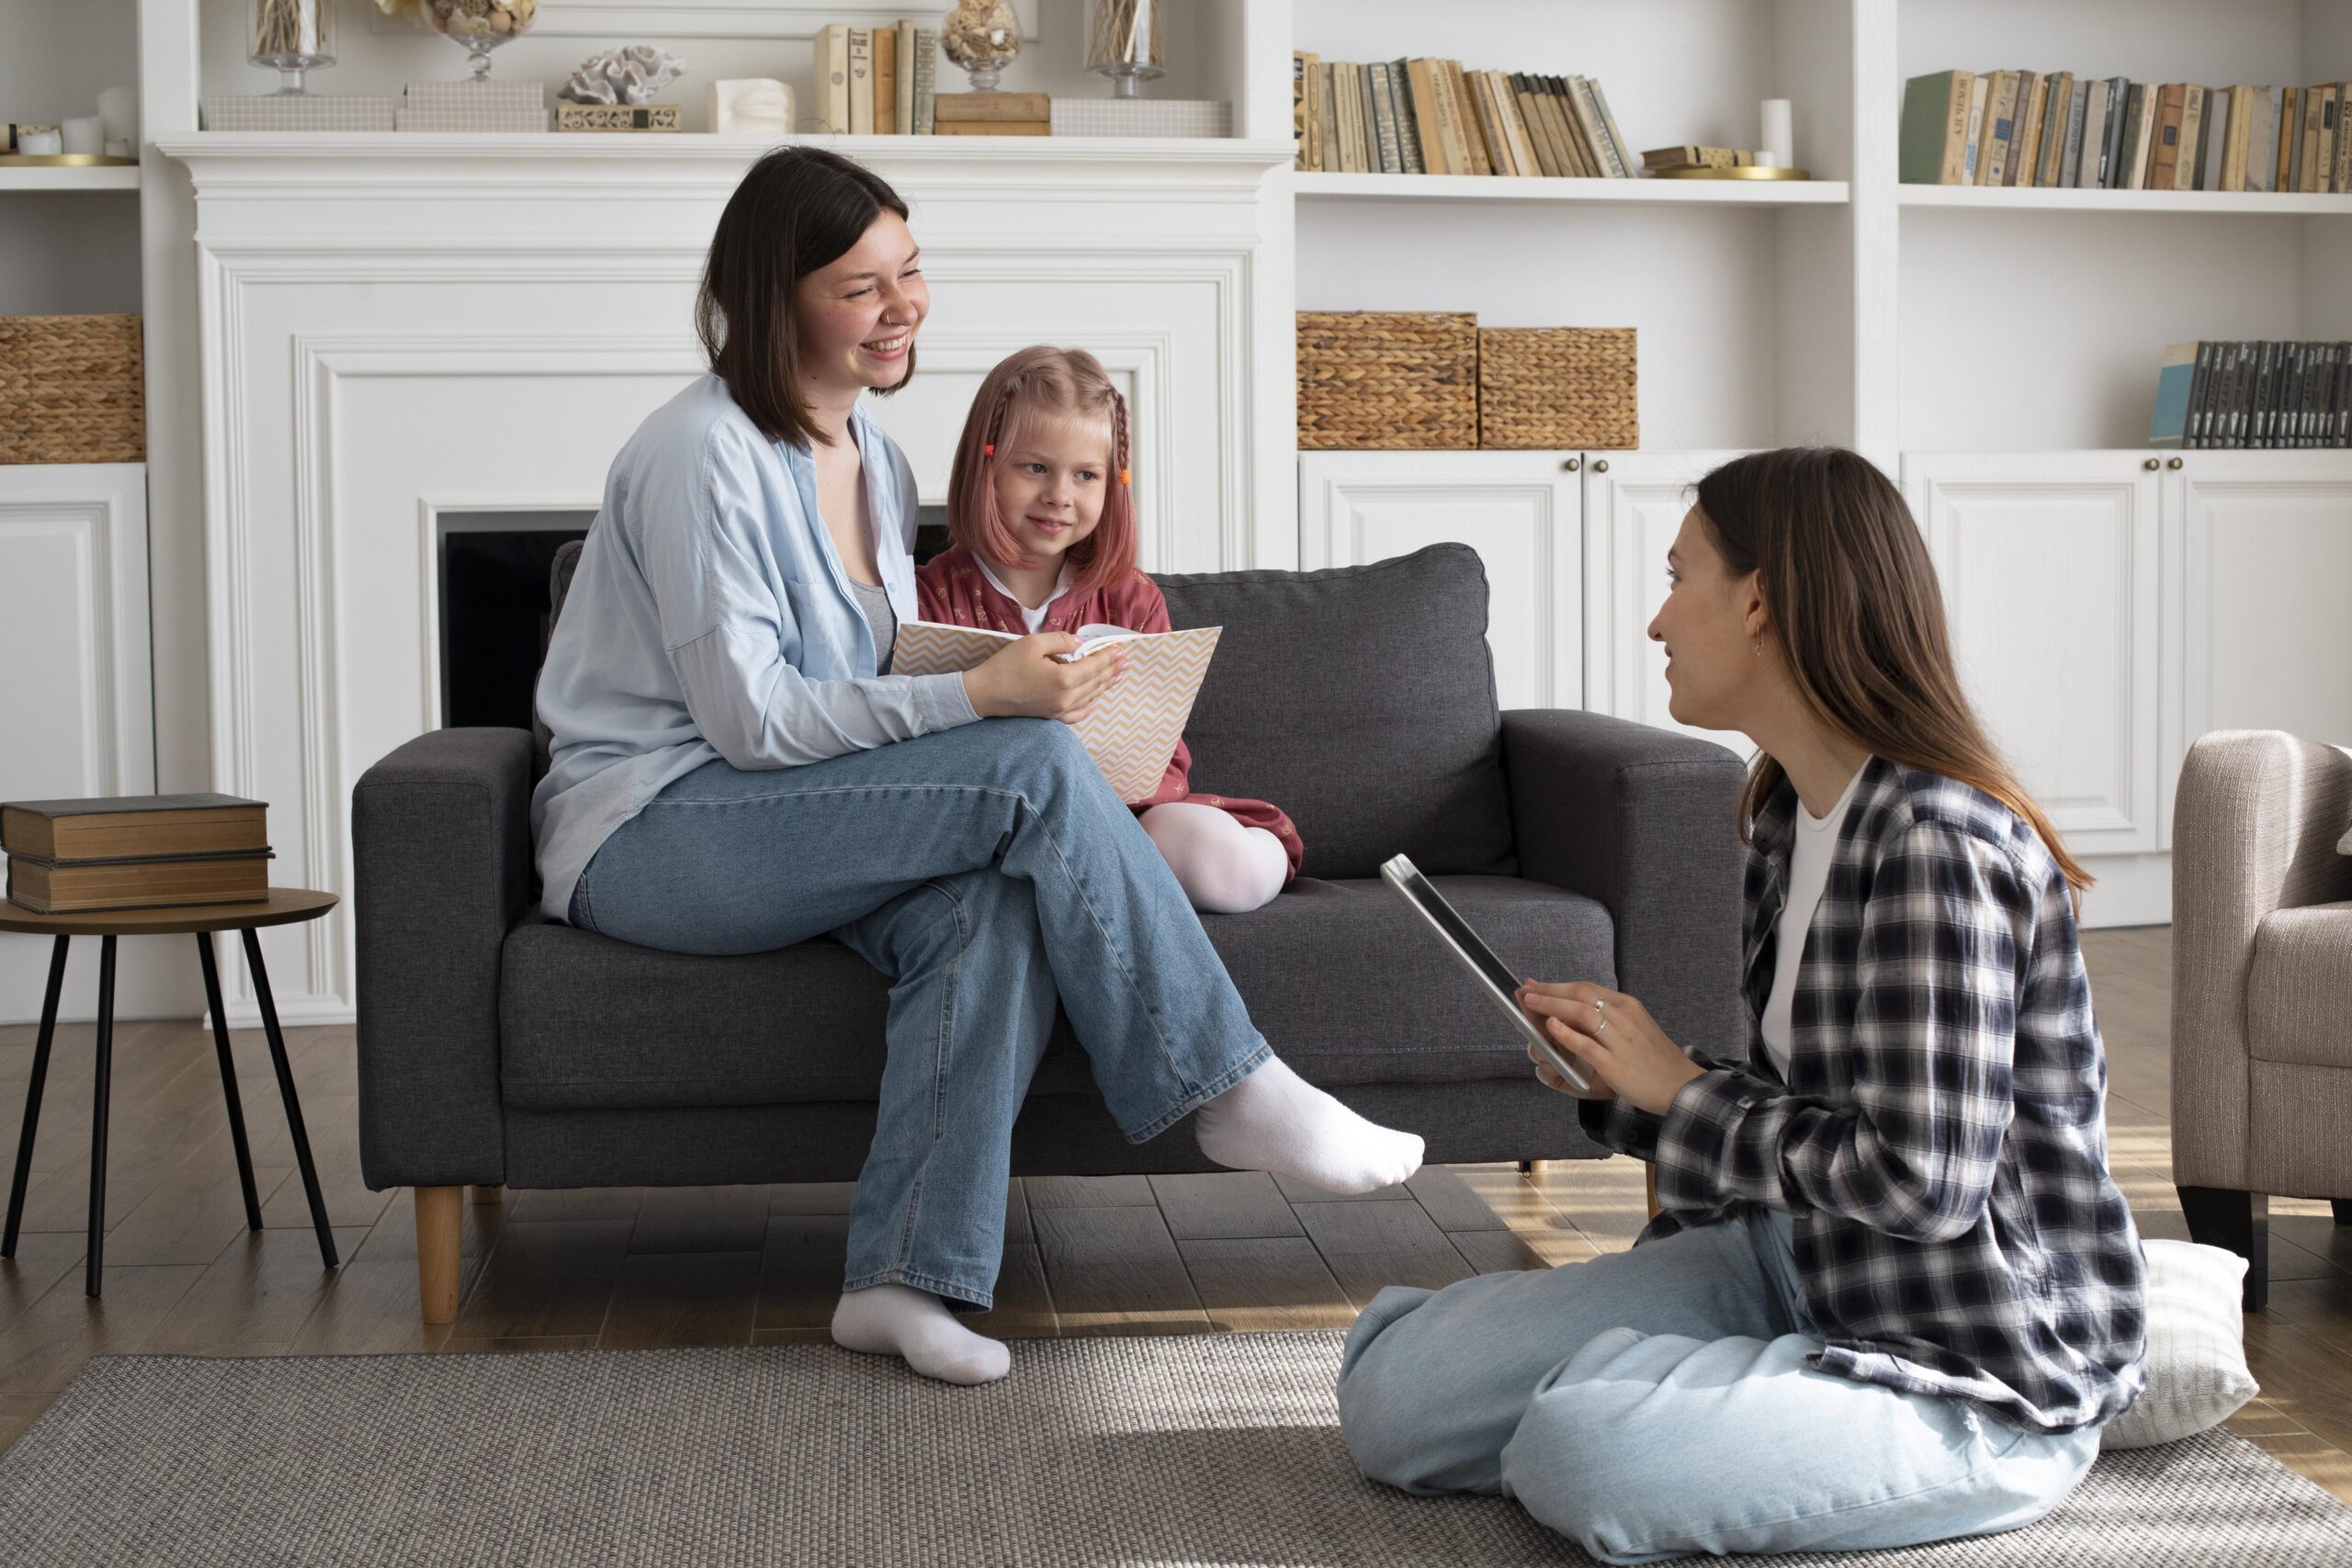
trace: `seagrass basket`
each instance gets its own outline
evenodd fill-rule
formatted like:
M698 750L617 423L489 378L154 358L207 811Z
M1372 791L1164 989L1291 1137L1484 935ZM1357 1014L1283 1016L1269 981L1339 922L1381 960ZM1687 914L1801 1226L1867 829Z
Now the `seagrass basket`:
M1297 316L1298 446L1302 449L1467 449L1477 446L1477 333L1475 313L1300 311Z
M1631 449L1639 446L1636 368L1636 332L1631 328L1488 328L1478 331L1478 446L1484 448L1538 449Z
M143 462L144 458L143 364L139 314L73 316L0 316L0 464Z

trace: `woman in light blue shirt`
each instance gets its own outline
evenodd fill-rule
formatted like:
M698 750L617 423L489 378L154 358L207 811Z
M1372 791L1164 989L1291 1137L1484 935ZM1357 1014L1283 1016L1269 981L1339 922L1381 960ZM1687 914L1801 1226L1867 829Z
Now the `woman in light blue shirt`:
M1011 1129L1061 1003L1121 1131L1140 1143L1192 1113L1206 1157L1351 1193L1401 1181L1419 1165L1421 1139L1371 1124L1289 1072L1257 1032L1173 874L1068 727L1118 678L1117 658L1055 662L1076 640L1063 633L1025 637L962 676L887 674L899 623L914 615L915 482L905 457L861 406L906 384L929 300L902 199L871 172L823 150L792 146L763 156L729 200L714 236L697 310L713 369L650 415L616 458L539 681L537 710L553 735L551 768L533 795L534 827L547 915L632 943L681 953L744 954L831 935L893 977L877 1130L853 1202L846 1279L831 1333L847 1348L901 1356L919 1371L955 1382L986 1382L1010 1370L1006 1348L962 1328L952 1313L988 1308L1001 1258Z

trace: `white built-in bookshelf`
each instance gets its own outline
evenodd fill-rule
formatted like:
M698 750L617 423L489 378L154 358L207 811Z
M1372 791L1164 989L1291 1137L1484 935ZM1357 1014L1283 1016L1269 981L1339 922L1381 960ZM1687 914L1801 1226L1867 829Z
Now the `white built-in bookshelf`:
M1918 186L1896 183L1896 127L1904 79L1944 68L2071 69L2158 81L2302 83L2352 78L2352 5L2340 0L1729 0L1527 5L1500 0L1451 0L1442 10L1408 0L1295 0L1295 47L1342 61L1437 54L1478 66L1584 73L1600 79L1634 149L1685 143L1753 146L1761 98L1793 100L1797 159L1818 181L1808 186L1493 178L1295 174L1301 308L1475 309L1488 325L1634 325L1640 330L1644 446L1674 449L1823 439L1856 444L1886 465L1918 450L2125 448L2144 443L2158 361L2165 343L2190 337L2352 336L2352 197ZM1426 202L1430 221L1398 221L1406 201Z

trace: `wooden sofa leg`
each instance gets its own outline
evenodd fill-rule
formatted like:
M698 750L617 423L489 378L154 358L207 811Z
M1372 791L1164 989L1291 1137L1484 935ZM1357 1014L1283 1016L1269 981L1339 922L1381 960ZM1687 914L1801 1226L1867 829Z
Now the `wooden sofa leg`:
M1535 1175L1544 1173L1551 1162L1540 1159L1522 1159L1517 1163L1520 1172L1524 1175Z
M2243 1310L2251 1313L2263 1311L2267 1303L2267 1195L2238 1190L2184 1186L2177 1188L2192 1241L2223 1248L2245 1258L2248 1266L2244 1286Z
M462 1185L414 1188L414 1197L421 1320L429 1325L452 1323L457 1315L461 1269Z
M476 1204L503 1204L504 1190L503 1185L477 1185L471 1187L471 1201Z

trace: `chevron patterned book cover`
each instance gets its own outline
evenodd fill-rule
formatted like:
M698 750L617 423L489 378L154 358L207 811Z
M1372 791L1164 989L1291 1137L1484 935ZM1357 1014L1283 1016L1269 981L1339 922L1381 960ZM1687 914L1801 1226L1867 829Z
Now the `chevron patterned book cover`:
M1213 626L1152 634L1091 626L1081 629L1081 649L1068 658L1082 658L1117 643L1129 645L1126 671L1108 695L1072 728L1124 802L1131 804L1149 797L1159 784L1182 735L1216 649L1221 628ZM903 675L957 673L975 667L1017 638L1006 633L933 622L908 621L899 626L890 673Z

